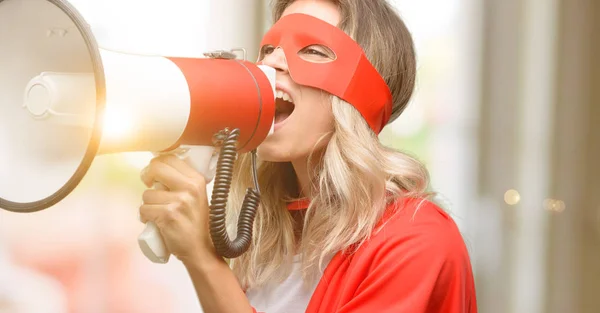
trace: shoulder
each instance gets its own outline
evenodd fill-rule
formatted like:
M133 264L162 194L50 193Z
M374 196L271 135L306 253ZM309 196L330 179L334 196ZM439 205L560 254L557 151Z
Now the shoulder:
M430 200L422 198L403 198L395 201L388 205L386 212L382 220L381 226L385 227L385 224L389 223L396 224L405 224L406 226L419 227L450 226L455 226L453 220L445 210Z
M361 255L364 261L375 262L385 259L392 260L398 264L410 261L410 263L418 263L425 267L434 267L445 270L466 270L471 271L469 254L463 237L452 217L439 206L431 201L424 199L409 198L396 201L388 206L388 210L368 242L358 249L357 253Z
M384 216L378 226L374 231L371 242L373 246L391 240L418 240L425 244L430 244L443 242L451 248L455 245L463 246L464 242L461 234L456 224L451 216L442 208L433 202L426 199L418 198L409 198L396 201L389 205Z
M330 263L315 293L317 297L314 303L339 304L345 308L345 312L413 312L417 313L434 312L450 312L473 313L477 312L473 274L467 250L459 230L450 216L441 208L432 202L421 199L404 199L389 206L386 214L370 238L351 253L338 253ZM324 301L323 297L333 297L334 301L330 300ZM327 307L327 312L336 310Z
M337 257L327 277L335 277L339 269L347 275L342 285L353 292L348 304L363 308L365 312L477 312L474 279L470 259L461 234L453 220L444 210L432 202L420 199L406 199L390 205L388 212L373 235L353 253ZM381 303L386 303L386 310L381 309Z

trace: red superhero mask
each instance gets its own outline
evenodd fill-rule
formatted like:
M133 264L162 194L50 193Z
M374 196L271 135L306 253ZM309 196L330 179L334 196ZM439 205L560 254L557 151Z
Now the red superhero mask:
M261 47L269 45L275 48L282 48L286 59L290 76L296 83L324 90L340 98L354 106L361 114L373 131L378 134L390 119L392 108L392 98L390 90L384 80L367 58L362 48L349 36L340 29L324 21L306 14L290 14L282 18L267 32L261 43ZM335 55L335 59L329 62L310 62L300 57L299 52L305 48L314 45L319 45L329 48Z

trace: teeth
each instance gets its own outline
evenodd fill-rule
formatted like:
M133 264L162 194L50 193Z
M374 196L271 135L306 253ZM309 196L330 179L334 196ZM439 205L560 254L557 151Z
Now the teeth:
M276 97L279 98L283 99L285 101L291 102L293 103L291 96L285 92L281 91L282 90L277 90L276 93Z

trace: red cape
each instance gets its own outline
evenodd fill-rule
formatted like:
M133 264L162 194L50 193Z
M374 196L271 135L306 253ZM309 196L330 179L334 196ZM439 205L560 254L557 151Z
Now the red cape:
M452 218L434 203L417 199L406 199L390 205L385 217L381 221L379 231L353 254L337 253L327 267L313 295L306 311L308 313L431 313L477 313L475 286L469 254L459 230Z

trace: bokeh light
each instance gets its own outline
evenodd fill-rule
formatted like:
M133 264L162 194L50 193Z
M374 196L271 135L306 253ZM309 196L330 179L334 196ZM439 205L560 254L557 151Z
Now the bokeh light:
M518 191L513 189L509 189L511 190L506 191L504 195L504 200L506 204L511 205L515 205L519 203L521 199L521 197Z
M564 201L555 199L545 199L543 203L544 209L548 210L549 211L559 213L563 212L566 208Z

